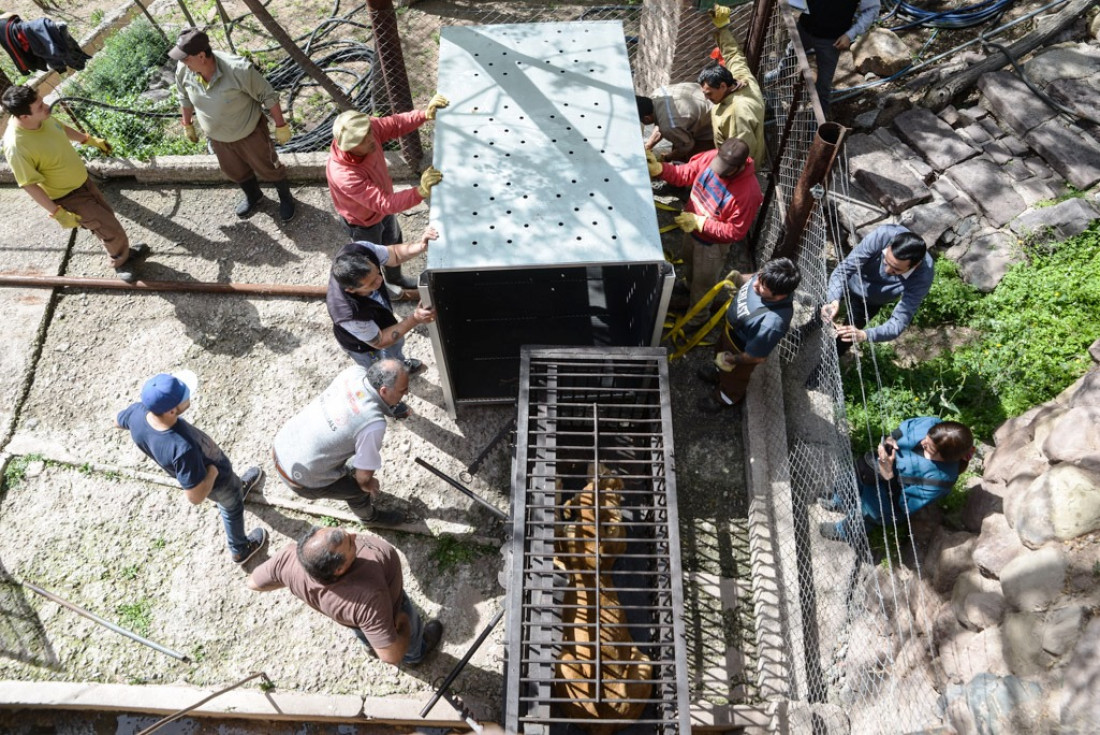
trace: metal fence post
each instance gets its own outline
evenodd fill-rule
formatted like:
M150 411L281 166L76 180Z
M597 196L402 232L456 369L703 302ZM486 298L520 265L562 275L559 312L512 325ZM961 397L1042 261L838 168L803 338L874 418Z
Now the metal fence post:
M397 29L396 14L392 0L366 0L375 36L376 52L383 83L389 103L391 113L406 112L413 109L411 93L399 34ZM423 156L423 151L418 131L413 131L400 139L402 155L406 163L418 172Z
M796 185L781 233L779 246L775 250L773 257L788 257L793 259L797 257L798 246L816 200L812 193L812 189L826 180L831 170L846 131L844 127L834 122L827 122L819 126L807 155L805 166Z
M751 70L758 76L760 75L759 64L768 35L768 30L775 8L776 0L756 0L754 5L745 46L745 51L747 62Z

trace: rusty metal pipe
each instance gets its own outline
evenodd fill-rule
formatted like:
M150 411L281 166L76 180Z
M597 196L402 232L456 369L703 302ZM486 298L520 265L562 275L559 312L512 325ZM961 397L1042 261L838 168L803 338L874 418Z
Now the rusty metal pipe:
M757 77L761 76L759 69L760 58L767 39L767 33L776 5L776 0L755 0L749 24L748 36L745 46L745 51L747 62L750 68Z
M271 682L268 676L263 672L253 672L252 674L229 686L217 691L201 700L158 721L149 727L142 730L136 735L148 735L159 729L165 725L180 718L189 712L194 710L215 698L223 694L239 687L255 678L262 677L265 684L270 686Z
M796 185L783 227L781 243L774 253L774 257L782 257L797 258L799 245L807 222L819 197L815 197L813 190L827 180L847 129L832 121L819 126L807 155L806 163Z
M20 581L19 583L37 594L110 630L187 663L192 662L189 657L136 634L104 619L35 585L25 581Z
M45 288L65 287L89 289L137 291L157 291L191 293L206 293L257 296L284 296L310 298L324 298L328 290L323 286L311 286L276 284L253 284L189 281L138 281L132 284L116 279L63 276L43 276L0 274L0 287Z

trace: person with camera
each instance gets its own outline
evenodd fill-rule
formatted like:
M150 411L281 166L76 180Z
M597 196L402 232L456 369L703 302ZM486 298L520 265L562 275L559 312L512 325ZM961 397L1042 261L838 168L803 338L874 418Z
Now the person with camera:
M893 525L899 511L907 516L947 495L960 475L965 470L974 451L974 440L970 428L958 422L942 420L936 417L918 417L904 421L879 444L875 452L870 452L856 460L856 475L859 492L859 510L866 525ZM820 535L832 540L848 541L857 516L854 509L842 501L838 492L830 498L822 498L817 502L828 511L847 512L847 518L835 523L827 522L820 524Z

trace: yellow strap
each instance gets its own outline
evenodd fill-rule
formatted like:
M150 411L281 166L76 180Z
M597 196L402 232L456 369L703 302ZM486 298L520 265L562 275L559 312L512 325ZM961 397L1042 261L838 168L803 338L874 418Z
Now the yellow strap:
M715 297L726 287L737 289L736 285L728 280L723 280L714 285L688 312L679 318L662 340L668 342L675 348L669 359L674 360L679 358L701 343L707 335L725 316L725 310L720 310L711 316L707 322L700 329L690 336L683 331L685 325L712 302Z

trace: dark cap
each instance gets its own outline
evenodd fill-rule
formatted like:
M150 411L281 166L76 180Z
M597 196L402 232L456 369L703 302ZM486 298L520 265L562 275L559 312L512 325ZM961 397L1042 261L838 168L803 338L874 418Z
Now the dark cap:
M731 138L722 143L711 165L712 170L718 175L723 177L731 175L741 168L748 158L749 150L747 145L741 139Z
M208 35L204 32L195 28L189 28L184 30L180 33L175 46L168 53L169 57L178 61L182 61L188 56L204 51L210 47Z

